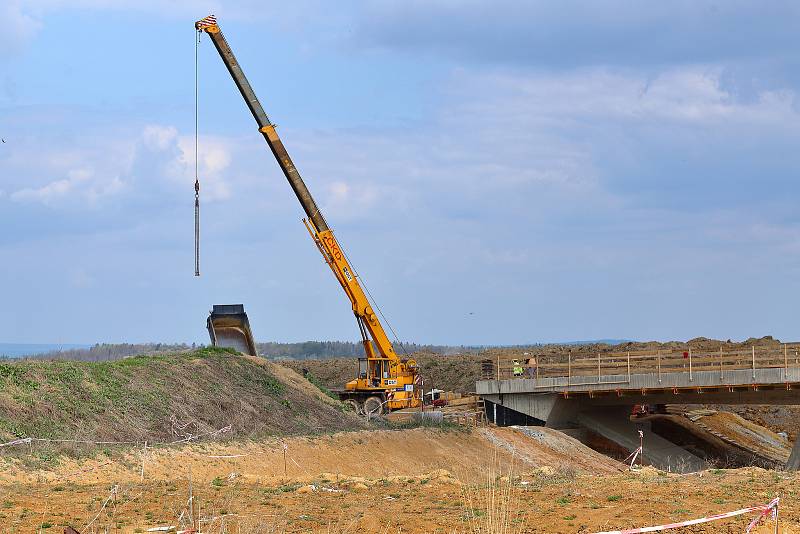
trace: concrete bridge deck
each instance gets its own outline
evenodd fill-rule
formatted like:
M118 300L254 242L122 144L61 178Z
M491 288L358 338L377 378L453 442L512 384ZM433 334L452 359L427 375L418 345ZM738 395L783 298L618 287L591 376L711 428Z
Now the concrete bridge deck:
M526 367L522 356L498 363L491 378L476 382L476 391L486 402L488 418L500 424L525 422L543 424L556 428L586 427L618 442L620 433L630 424L620 420L618 429L612 429L612 422L604 414L613 413L624 419L625 410L636 404L769 404L800 405L800 344L745 350L696 353L691 351L661 352L635 352L588 355L569 354L543 361L532 362L535 367ZM787 467L800 468L800 447L796 444ZM697 459L686 456L681 463L691 469L697 468ZM676 460L675 451L671 449L667 463ZM654 465L659 465L659 458L654 458Z

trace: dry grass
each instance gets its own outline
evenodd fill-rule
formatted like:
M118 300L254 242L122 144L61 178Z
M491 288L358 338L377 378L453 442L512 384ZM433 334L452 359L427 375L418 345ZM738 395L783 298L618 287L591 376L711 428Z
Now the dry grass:
M520 503L520 489L515 485L514 463L509 464L504 472L498 455L496 452L492 464L484 471L484 481L477 485L462 485L463 502L471 534L514 534L524 531L524 519L519 515Z

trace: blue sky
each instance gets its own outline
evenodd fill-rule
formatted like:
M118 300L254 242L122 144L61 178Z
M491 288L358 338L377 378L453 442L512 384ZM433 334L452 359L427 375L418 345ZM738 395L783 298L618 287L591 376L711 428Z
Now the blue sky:
M302 212L208 39L200 41L200 158L203 238L201 279L192 277L194 20L213 12L323 211L401 339L432 343L503 344L591 338L684 339L699 336L739 339L768 334L795 341L800 268L798 50L800 7L794 2L631 1L493 2L466 1L328 2L199 1L7 0L0 5L0 137L0 281L0 340L7 342L205 341L204 318L213 303L244 302L258 338L266 340L356 339L357 331L348 304L300 222Z

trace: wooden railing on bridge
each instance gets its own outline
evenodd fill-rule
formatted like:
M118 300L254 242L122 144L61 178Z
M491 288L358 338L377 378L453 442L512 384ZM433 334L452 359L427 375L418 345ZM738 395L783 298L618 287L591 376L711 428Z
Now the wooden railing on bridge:
M718 372L723 380L726 372L735 370L775 368L800 368L800 343L788 343L775 347L754 346L744 349L697 350L692 348L673 350L644 350L617 352L593 353L577 350L556 355L537 355L533 353L507 353L482 361L482 379L491 380L516 379L533 379L557 377L570 379L574 377L597 377L598 383L615 381L619 383L621 377L628 377L632 374L656 374L660 376L667 373L688 373L690 378L694 373L708 371ZM535 364L527 365L528 358L535 358Z

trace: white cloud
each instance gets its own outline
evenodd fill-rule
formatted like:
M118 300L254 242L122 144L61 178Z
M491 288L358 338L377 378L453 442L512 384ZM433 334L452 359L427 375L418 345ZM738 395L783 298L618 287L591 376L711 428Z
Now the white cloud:
M178 136L178 130L173 126L149 125L144 128L141 138L142 143L147 149L155 151L165 151L175 142Z
M68 171L67 178L55 180L37 188L26 188L16 191L10 195L11 200L18 202L40 202L46 205L50 205L72 194L77 194L86 198L94 198L98 197L98 191L92 182L93 174L91 170L83 168Z
M491 97L469 100L449 112L460 116L499 117L528 121L532 125L564 126L564 122L571 119L660 120L690 124L716 123L727 120L769 122L785 122L787 113L797 114L793 107L796 95L788 90L761 92L755 101L741 102L721 85L721 69L704 67L686 67L665 70L654 76L636 72L622 72L601 68L583 69L556 74L544 73L495 72L490 74L465 72L457 73L451 86L451 92L461 95L470 91L484 90Z
M360 182L334 181L328 185L324 203L321 208L326 215L341 221L361 220L373 218L376 214L376 209L380 207L380 203L388 203L389 189L374 183Z
M41 26L41 22L28 11L25 7L27 3L21 0L3 0L0 4L0 21L2 21L2 31L0 31L0 58L18 50L32 38Z
M194 178L194 137L181 136L175 126L152 124L144 127L137 136L128 139L87 136L76 141L69 150L59 146L52 150L42 150L40 146L28 146L20 143L4 162L9 178L17 177L20 184L36 183L16 188L11 184L10 200L19 203L38 203L52 207L88 207L101 208L111 203L132 201L149 203L153 205L161 203L156 197L170 199L183 194L192 189ZM234 141L221 137L205 136L200 138L198 167L201 186L201 201L216 202L230 199L233 190L231 182Z
M11 200L22 202L36 200L48 205L53 198L65 196L72 188L72 183L68 179L64 179L51 182L39 188L26 188L12 193Z
M201 136L198 141L198 175L201 185L201 197L204 202L211 202L229 199L232 194L230 181L227 174L232 161L232 144L230 140L215 136ZM178 146L180 150L180 160L183 171L175 176L181 183L192 183L194 179L195 161L195 154L194 137L183 136L178 141Z

